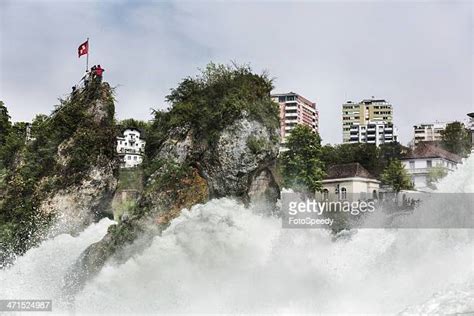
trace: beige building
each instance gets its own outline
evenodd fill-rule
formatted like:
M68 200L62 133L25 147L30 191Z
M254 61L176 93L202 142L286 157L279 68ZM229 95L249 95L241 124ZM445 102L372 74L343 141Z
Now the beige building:
M363 126L367 125L370 122L382 121L386 123L393 123L393 106L383 99L376 99L375 98L362 100L358 104L348 100L342 107L343 142L345 143L350 142L350 136L351 126L355 124Z
M323 195L325 199L334 200L343 200L352 199L357 197L366 198L378 198L380 187L380 181L370 174L363 166L358 163L349 163L331 166L328 170L327 175L322 182L323 190Z
M283 94L275 94L271 95L273 101L278 103L280 107L280 135L282 144L286 143L286 138L291 134L291 130L298 124L302 124L311 128L314 132L318 132L319 126L319 114L316 108L316 103L310 101L297 93L291 92Z
M414 146L421 142L426 141L441 141L441 132L445 129L448 122L437 122L433 123L424 123L414 126Z

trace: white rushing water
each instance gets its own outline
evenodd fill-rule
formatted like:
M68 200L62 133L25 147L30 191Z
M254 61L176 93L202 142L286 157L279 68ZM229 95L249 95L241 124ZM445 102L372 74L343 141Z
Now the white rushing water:
M210 313L362 313L416 314L429 313L448 314L474 312L474 254L473 229L362 229L353 232L349 238L335 240L328 231L317 229L283 230L279 219L256 214L231 199L219 199L185 210L160 237L156 237L149 248L120 265L108 265L76 295L75 312L79 314L96 313ZM90 227L78 237L62 235L43 243L40 247L29 251L10 270L0 271L0 298L48 298L58 301L65 271L88 245L100 239L105 233L110 221L104 220ZM460 169L446 177L439 186L441 192L474 192L474 159L470 158Z

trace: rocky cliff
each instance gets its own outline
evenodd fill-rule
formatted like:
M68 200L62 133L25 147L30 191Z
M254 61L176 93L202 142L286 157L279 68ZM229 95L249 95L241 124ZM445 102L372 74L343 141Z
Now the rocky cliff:
M168 99L173 104L168 112L157 112L156 117L147 141L147 161L145 165L146 180L143 193L133 214L118 224L111 226L103 240L89 247L71 270L66 281L66 288L70 291L75 291L87 277L99 271L107 260L125 261L133 252L121 250L128 244L135 243L134 250L138 251L147 245L151 238L166 228L171 220L179 215L182 209L220 197L234 197L246 204L262 201L273 204L279 196L279 189L273 177L273 170L278 152L279 141L278 126L278 107L270 98L271 83L266 77L253 74L248 69L212 68L200 78L186 78ZM215 121L214 117L220 117L222 121Z
M69 102L78 102L83 106L84 114L80 122L70 137L62 141L58 147L56 158L58 169L68 173L72 169L77 173L72 177L77 177L76 181L65 187L50 192L40 205L39 212L47 215L52 214L54 226L50 229L49 234L67 233L74 234L81 231L94 221L104 217L106 209L111 207L111 203L117 184L118 161L115 152L114 104L111 89L106 82L101 85L88 87L91 91L86 89L80 90L72 96ZM84 164L78 168L78 164ZM56 177L61 175L50 175Z
M14 162L7 172L5 179L7 189L0 204L0 264L13 254L20 254L36 244L48 235L54 235L60 233L78 233L93 221L103 216L104 210L109 207L115 189L118 166L115 150L114 106L113 91L107 83L93 82L86 88L79 89L58 105L50 116L38 116L33 122L31 132L33 137L16 152Z

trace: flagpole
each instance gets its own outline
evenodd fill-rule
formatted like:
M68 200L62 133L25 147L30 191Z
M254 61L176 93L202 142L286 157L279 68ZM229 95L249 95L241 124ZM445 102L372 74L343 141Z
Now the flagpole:
M87 51L86 66L86 72L87 72L89 68L88 65L89 57L90 47L89 42L89 38L87 38L87 47L88 47Z

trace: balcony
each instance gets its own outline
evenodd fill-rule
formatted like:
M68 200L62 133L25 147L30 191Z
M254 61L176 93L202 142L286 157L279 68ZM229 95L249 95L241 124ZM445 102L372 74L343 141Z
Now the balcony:
M409 174L428 174L431 168L406 168Z

